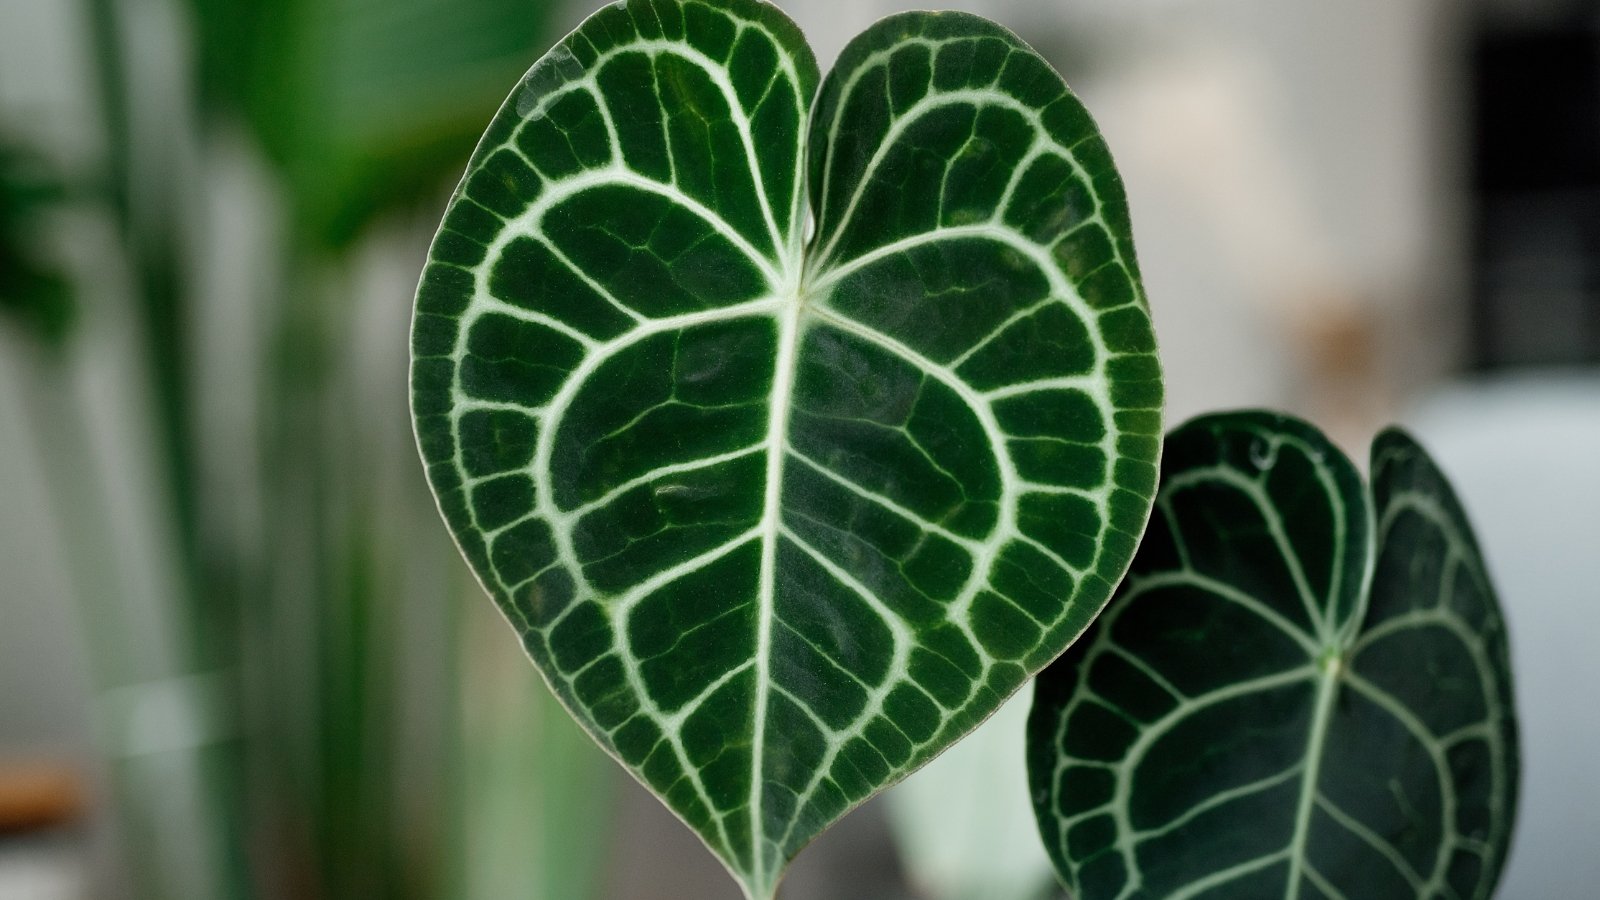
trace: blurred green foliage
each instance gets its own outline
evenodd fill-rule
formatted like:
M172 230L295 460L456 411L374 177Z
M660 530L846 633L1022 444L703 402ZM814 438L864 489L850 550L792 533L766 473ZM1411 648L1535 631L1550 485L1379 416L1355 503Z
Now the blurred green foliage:
M416 200L446 174L456 172L497 105L542 49L551 5L543 0L276 0L248 3L231 0L189 0L197 27L200 83L210 111L241 114L269 157L281 168L292 196L297 235L323 247L343 248L380 214Z
M0 313L11 318L45 345L58 349L65 341L75 318L73 295L67 276L41 245L39 235L43 219L65 198L65 188L40 157L0 137Z
M375 339L352 290L371 247L432 219L497 105L548 45L552 0L74 0L88 29L106 153L102 171L74 174L105 189L72 203L115 224L122 257L105 271L124 273L136 375L145 379L154 489L146 520L166 524L152 541L169 554L175 594L160 601L175 641L167 658L97 669L95 689L109 693L138 680L203 678L222 692L207 728L222 738L194 750L128 765L107 747L134 898L451 898L582 897L595 891L614 767L569 721L505 634L495 633L516 664L475 671L459 609L469 604L490 613L432 514L406 420L403 330L391 355L350 352ZM42 159L0 143L0 314L20 321L39 344L68 348L74 317L72 277L45 254L39 225L66 195ZM117 646L128 611L107 546L81 537L105 518L94 500L93 459L83 454L52 458L55 503L77 552L105 562L105 576L79 591L88 646ZM248 210L258 236L251 259L217 259L201 202L243 134L270 175L275 209ZM242 373L248 418L221 420L201 414L211 370L202 361L210 305L266 301L246 318L261 371ZM40 380L38 432L97 427L55 381ZM208 296L199 273L229 268L272 273L270 289L249 298ZM172 821L162 799L198 791L206 806L192 820ZM229 529L241 496L261 498L260 518L248 529ZM237 459L217 451L244 442L255 448ZM182 30L152 42L150 27ZM171 47L192 69L170 66ZM393 386L374 402L371 384Z

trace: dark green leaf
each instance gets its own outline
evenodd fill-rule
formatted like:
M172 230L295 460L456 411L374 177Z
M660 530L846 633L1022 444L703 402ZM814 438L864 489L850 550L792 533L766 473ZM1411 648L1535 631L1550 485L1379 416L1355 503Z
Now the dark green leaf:
M65 199L65 189L37 156L0 139L0 314L10 317L44 344L57 348L64 342L72 326L76 310L70 283L59 265L48 259L39 239L46 214Z
M1089 633L1041 677L1029 734L1029 767L1042 835L1065 881L1081 899L1202 897L1360 900L1489 898L1504 860L1513 820L1519 762L1504 625L1469 526L1445 479L1409 436L1388 430L1374 442L1370 498L1352 464L1316 430L1301 422L1265 413L1234 413L1196 419L1168 437L1155 516L1123 588Z
M1095 127L1053 70L1011 34L972 15L915 13L886 19L852 42L818 93L818 71L800 33L772 6L747 0L639 0L602 9L536 65L491 125L445 218L419 289L413 335L413 413L431 481L457 541L559 695L585 727L701 835L754 897L770 896L788 859L830 823L967 732L1083 631L1129 563L1154 491L1162 387L1119 183Z

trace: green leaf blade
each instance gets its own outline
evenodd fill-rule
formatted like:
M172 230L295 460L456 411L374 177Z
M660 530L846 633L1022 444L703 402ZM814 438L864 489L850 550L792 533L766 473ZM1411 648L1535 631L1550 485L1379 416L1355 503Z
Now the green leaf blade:
M1504 630L1469 528L1447 484L1419 447L1395 431L1375 442L1371 499L1348 460L1305 423L1263 413L1232 413L1199 418L1169 435L1155 517L1123 588L1093 629L1041 678L1030 726L1029 768L1042 835L1062 876L1083 898L1220 896L1487 898L1503 861L1515 802L1517 755Z
M441 229L419 291L413 338L413 405L418 437L440 505L462 549L573 716L707 841L753 898L771 896L788 860L835 819L967 733L1086 627L1124 570L1148 513L1159 446L1160 375L1115 173L1090 179L1045 222L1006 196L1025 160L936 143L919 152L951 156L942 194L964 204L960 223L897 212L834 246L825 205L808 244L805 160L825 162L846 131L871 141L872 122L811 111L818 73L798 32L772 7L755 2L637 1L603 9L536 65L485 136ZM971 107L996 139L1078 160L1050 123L1071 99L1056 74L1012 35L973 17L920 14L885 20L844 54L877 65L863 50L921 35L1002 52L994 80L1023 67L1049 83ZM902 69L890 50L884 77L941 91L937 67ZM902 129L879 130L863 178L896 155ZM1106 232L1104 260L1066 246L1066 234ZM950 126L911 109L935 139ZM1041 113L1025 103L1042 91L1051 97Z
M1373 488L1380 546L1364 632L1352 652L1351 669L1371 701L1403 723L1409 734L1423 733L1441 736L1442 753L1431 747L1427 767L1442 777L1446 844L1454 844L1443 879L1460 897L1488 897L1498 880L1510 840L1517 801L1520 760L1506 627L1469 522L1449 483L1423 449L1405 433L1391 428L1377 436L1372 449ZM1396 646L1405 646L1404 666L1393 665ZM1403 553L1408 546L1429 548L1427 555ZM1402 708L1416 714L1417 721L1407 722L1397 712ZM1417 597L1439 597L1434 605L1418 604ZM1426 677L1433 672L1451 673L1450 677Z
M1057 630L1059 605L1091 615L1099 603L1061 604L1079 580L1116 582L1144 522L1158 448L1149 427L1160 419L1159 367L1132 250L1123 191L1090 119L1049 65L1008 30L962 13L909 13L882 20L847 46L821 89L811 125L810 191L819 222L808 262L810 297L822 324L909 363L911 372L972 412L967 418L936 416L948 432L923 442L926 446L987 447L989 454L953 463L949 472L966 487L965 503L944 512L943 522L964 524L973 539L1001 533L1015 541L990 551L1000 557L990 576L1013 582L1004 603L1017 626L994 631ZM1060 166L1060 176L1025 199L1020 188L1048 160ZM838 351L830 363L872 371L867 352ZM1049 657L1012 656L978 636L978 647L1035 668ZM1034 592L1057 594L1055 603L1018 584L1025 570L1040 580ZM991 606L995 600L981 593L968 602ZM1076 635L1087 617L1063 629ZM1094 302L1118 297L1102 311ZM863 410L883 401L864 397Z
M728 636L755 633L757 592L778 292L798 264L801 124L817 79L816 66L794 27L767 5L636 3L602 9L536 65L489 129L441 229L419 292L414 333L413 402L420 445L451 530L556 692L587 730L667 801L745 881L759 871L749 807L752 756L734 751L748 742L756 700L750 648Z

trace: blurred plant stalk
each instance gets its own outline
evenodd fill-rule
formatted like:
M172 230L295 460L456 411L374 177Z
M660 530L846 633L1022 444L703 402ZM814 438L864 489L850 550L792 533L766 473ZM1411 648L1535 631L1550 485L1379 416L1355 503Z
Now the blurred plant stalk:
M150 413L143 435L121 435L76 401L70 334L29 360L31 415L71 571L100 705L97 733L108 759L131 898L581 898L595 894L615 770L551 698L455 555L422 483L405 405L409 300L437 204L495 106L543 48L548 13L540 0L262 0L80 0L93 51L105 143L99 205L117 227L133 343ZM146 477L157 485L141 518L152 526L172 589L142 606L128 600L104 480ZM154 472L109 473L89 449L121 436L153 447Z

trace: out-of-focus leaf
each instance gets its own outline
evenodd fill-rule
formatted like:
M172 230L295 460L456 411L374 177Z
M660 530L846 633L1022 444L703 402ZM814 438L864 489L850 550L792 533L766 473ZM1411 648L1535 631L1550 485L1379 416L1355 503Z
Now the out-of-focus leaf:
M749 0L633 0L604 8L538 62L492 122L437 235L418 295L413 331L413 414L430 481L459 544L558 694L588 731L696 830L755 898L770 898L790 858L833 821L968 733L1088 626L1130 560L1155 488L1162 384L1120 182L1093 121L1046 62L1003 27L967 14L911 13L884 19L852 42L822 84L801 34L774 6Z
M68 278L42 250L39 238L42 217L66 196L63 186L36 156L0 140L0 314L10 318L48 347L58 347L66 340L76 316L73 295Z
M195 13L203 91L214 108L236 110L289 180L300 234L325 246L342 247L376 215L431 191L469 152L486 119L542 41L553 2L543 0L189 0Z
M1090 633L1039 679L1029 730L1029 769L1044 843L1074 895L1084 900L1131 898L1299 898L1303 900L1488 900L1505 859L1515 810L1519 759L1505 628L1470 527L1447 482L1420 447L1399 431L1386 431L1374 441L1370 492L1344 454L1304 422L1262 412L1203 416L1167 438L1157 510L1126 582Z

